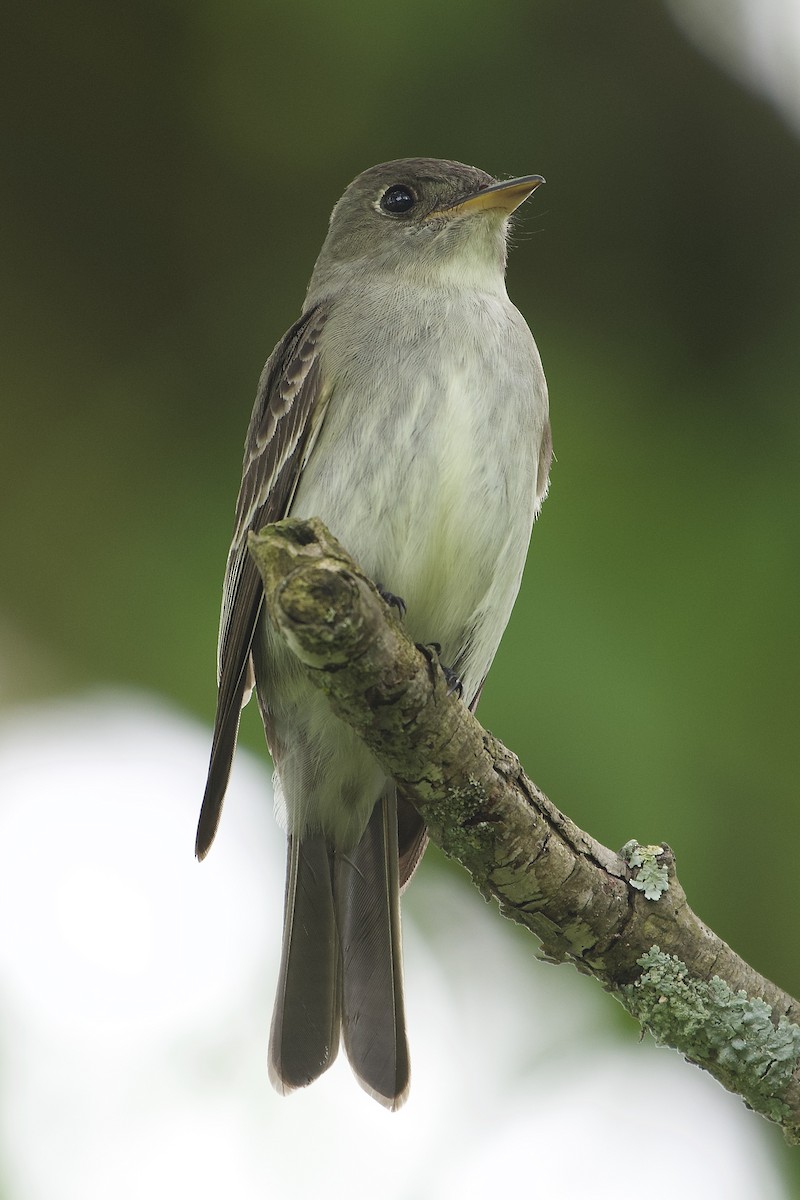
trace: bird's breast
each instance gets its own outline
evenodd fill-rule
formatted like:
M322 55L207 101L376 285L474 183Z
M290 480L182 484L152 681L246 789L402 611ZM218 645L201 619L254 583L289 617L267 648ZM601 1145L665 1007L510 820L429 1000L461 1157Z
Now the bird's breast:
M372 313L363 330L351 319L340 322L349 330L347 339L333 318L322 366L332 385L332 396L321 434L305 468L292 507L292 516L320 516L371 577L406 601L406 624L414 640L440 642L445 662L463 675L467 696L478 688L493 656L516 596L536 507L538 451L547 417L546 391L535 344L521 317L505 298L440 305L411 312L408 305Z

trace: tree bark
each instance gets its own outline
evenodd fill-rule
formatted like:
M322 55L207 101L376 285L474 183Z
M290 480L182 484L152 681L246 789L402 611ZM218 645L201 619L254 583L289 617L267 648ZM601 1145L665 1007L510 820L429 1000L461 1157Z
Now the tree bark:
M743 1098L748 1106L779 1124L790 1142L800 1142L800 1004L745 963L691 911L676 874L674 858L668 846L642 847L633 841L616 854L577 827L525 775L516 756L485 731L449 688L432 650L415 646L374 586L320 522L287 519L250 536L250 549L263 578L267 609L275 625L338 715L354 728L426 821L432 840L465 867L484 896L497 899L502 913L536 933L547 960L570 963L598 980L660 1043L672 1046Z

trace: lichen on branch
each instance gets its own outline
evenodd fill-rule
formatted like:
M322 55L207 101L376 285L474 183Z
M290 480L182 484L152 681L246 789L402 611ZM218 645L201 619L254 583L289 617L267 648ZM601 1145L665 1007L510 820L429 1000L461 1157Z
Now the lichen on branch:
M410 642L396 613L320 521L287 519L250 535L250 551L260 571L270 617L315 684L326 694L334 711L358 733L427 823L431 839L466 868L483 894L497 899L502 912L538 936L544 958L573 965L598 979L659 1041L674 1047L765 1116L779 1123L789 1141L800 1141L800 1004L744 962L691 911L675 871L674 856L667 845L641 847L632 841L617 855L580 829L547 798L525 774L516 756L487 732L449 688L433 652Z

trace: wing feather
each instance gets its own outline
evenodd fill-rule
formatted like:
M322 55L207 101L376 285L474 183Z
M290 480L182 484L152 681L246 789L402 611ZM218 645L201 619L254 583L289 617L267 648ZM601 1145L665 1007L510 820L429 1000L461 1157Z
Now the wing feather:
M328 316L324 304L308 310L285 335L268 360L261 377L245 445L242 480L236 508L235 530L227 562L218 643L218 697L209 771L197 830L196 855L202 859L210 848L217 829L238 733L240 713L252 687L251 646L263 599L261 581L247 549L247 532L287 516L304 464L319 431L330 394L322 379L318 344Z

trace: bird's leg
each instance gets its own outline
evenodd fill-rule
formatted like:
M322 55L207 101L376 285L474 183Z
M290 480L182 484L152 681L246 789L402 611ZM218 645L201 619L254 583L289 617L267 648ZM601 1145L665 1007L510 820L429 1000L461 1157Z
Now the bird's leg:
M440 662L440 666L445 677L448 687L448 694L454 694L460 699L463 695L463 682L454 670L446 666Z
M418 644L418 648L424 653L432 665L435 657L443 673L447 684L448 694L456 694L460 699L463 694L463 682L454 670L441 663L441 643L433 642L426 645ZM389 607L396 609L400 618L404 618L407 606L404 600L387 589L380 583L375 580L375 586L382 598Z
M435 658L446 680L448 694L456 694L460 699L463 695L463 682L454 670L444 665L440 660L441 646L438 642L423 644L417 644L417 648L421 650L432 665Z
M375 586L382 598L389 607L397 610L398 614L401 619L405 616L407 606L404 600L390 591L383 587L381 583L375 581Z

